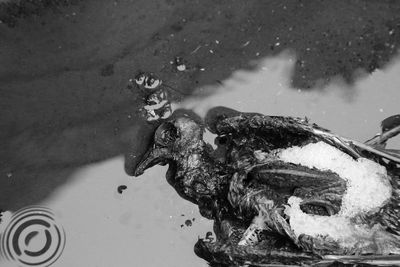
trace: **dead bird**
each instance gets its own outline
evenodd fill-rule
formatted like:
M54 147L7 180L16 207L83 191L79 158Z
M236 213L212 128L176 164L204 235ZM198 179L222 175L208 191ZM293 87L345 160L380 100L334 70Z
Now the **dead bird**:
M215 220L218 241L211 243L200 239L196 247L196 252L201 257L218 262L255 263L268 263L275 260L284 261L290 259L294 261L313 260L330 255L400 254L400 225L398 219L399 199L399 173L395 170L388 169L372 160L383 164L384 160L399 163L399 159L367 145L332 134L327 130L299 118L268 116L252 113L244 113L221 108L216 112L212 110L206 118L206 126L217 135L216 141L218 148L214 150L202 140L203 127L187 117L176 118L161 125L155 133L154 144L138 166L135 174L140 175L145 169L157 164L171 164L166 178L181 196L199 205L201 213ZM339 169L342 162L349 165L347 169ZM232 225L229 232L222 225ZM224 159L216 158L215 154L224 155ZM369 179L367 183L363 183L364 176ZM365 173L356 173L362 168ZM356 172L348 175L349 171Z

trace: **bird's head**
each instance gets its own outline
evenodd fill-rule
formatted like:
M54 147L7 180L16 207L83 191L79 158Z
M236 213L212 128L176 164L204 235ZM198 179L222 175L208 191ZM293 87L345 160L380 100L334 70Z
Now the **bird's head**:
M174 118L161 124L156 130L154 134L153 143L143 157L141 161L136 168L135 172L135 176L139 176L147 169L157 164L164 165L174 163L185 165L191 165L194 167L196 164L196 155L203 152L205 144L203 140L203 134L204 130L202 126L189 117L183 116L178 118Z

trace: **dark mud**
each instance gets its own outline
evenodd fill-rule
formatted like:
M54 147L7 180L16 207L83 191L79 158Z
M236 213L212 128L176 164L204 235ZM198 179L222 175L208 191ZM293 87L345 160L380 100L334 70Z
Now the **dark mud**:
M326 83L333 77L342 76L350 85L358 76L360 70L368 72L385 67L395 55L400 43L400 4L396 1L230 1L223 0L187 1L121 1L89 0L85 1L26 1L24 5L8 3L0 5L0 88L1 128L0 137L3 143L0 152L0 204L7 209L17 209L44 199L58 186L66 182L76 168L123 154L133 163L126 170L130 172L150 141L149 133L153 131L156 125L147 123L137 115L137 107L142 100L140 94L126 90L127 81L140 70L154 72L171 86L189 94L197 87L225 80L235 69L251 69L253 60L276 55L287 49L297 54L297 61L291 84L297 88L309 88ZM177 71L175 64L169 64L177 57L182 57L189 68L188 71ZM173 91L172 99L181 99L186 96Z

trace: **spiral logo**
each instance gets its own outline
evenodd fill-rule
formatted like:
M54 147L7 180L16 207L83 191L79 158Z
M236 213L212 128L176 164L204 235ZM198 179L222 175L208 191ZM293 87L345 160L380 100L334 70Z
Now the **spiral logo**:
M20 210L13 215L10 220L0 238L0 251L3 257L10 261L18 262L20 266L35 266L40 267L49 266L55 262L61 255L66 241L64 229L56 223L53 212L47 208L39 207L29 207Z

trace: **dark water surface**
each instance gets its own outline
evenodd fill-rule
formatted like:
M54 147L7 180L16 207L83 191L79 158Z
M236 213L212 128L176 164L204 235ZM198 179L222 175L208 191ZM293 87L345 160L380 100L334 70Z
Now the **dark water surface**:
M137 110L142 100L140 90L132 92L126 89L127 81L141 70L155 72L169 85L192 96L172 92L173 108L191 109L202 117L211 107L223 105L243 111L277 115L307 117L312 121L341 135L364 142L380 131L379 124L385 117L400 113L400 59L397 54L400 37L400 4L392 1L108 1L74 1L49 7L44 10L25 9L10 16L1 9L0 40L0 117L2 145L0 149L0 208L6 210L4 221L16 210L34 204L49 207L54 211L65 229L67 242L64 252L54 266L207 266L206 262L196 257L192 249L198 237L212 230L212 223L199 215L197 207L180 198L165 180L166 167L154 167L140 177L134 179L128 175L146 148L155 127L139 116ZM180 73L171 63L177 55L186 60L188 70ZM398 138L388 144L395 149L400 147ZM128 186L120 194L117 189L120 185ZM125 166L125 157L132 163ZM9 264L0 261L1 267Z

